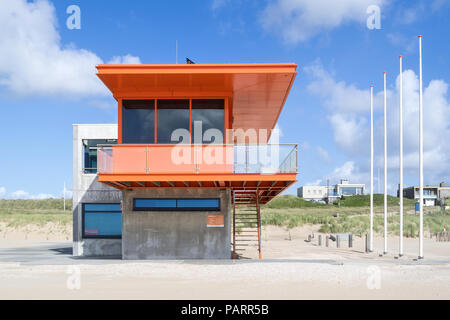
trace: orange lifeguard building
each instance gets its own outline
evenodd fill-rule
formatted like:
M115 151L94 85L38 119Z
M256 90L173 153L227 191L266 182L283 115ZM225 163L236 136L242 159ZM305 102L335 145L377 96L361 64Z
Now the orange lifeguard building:
M118 124L111 130L117 130L116 136L93 135L94 128L84 129L74 126L74 153L85 154L83 159L74 161L90 168L91 182L80 195L74 198L74 240L74 251L81 255L95 254L110 242L120 243L120 254L123 259L149 259L228 258L238 256L240 250L253 246L261 253L261 230L260 205L268 202L297 180L297 145L273 143L276 133L274 129L296 75L297 64L287 63L265 64L110 65L97 65L98 76L109 89L118 103ZM99 193L94 197L88 197L89 187L94 185L113 194L111 202ZM74 169L74 182L83 180L84 170ZM116 223L106 221L112 211L115 215ZM108 230L116 230L114 235L108 235ZM119 197L121 201L120 209L116 206ZM92 134L95 138L85 138Z

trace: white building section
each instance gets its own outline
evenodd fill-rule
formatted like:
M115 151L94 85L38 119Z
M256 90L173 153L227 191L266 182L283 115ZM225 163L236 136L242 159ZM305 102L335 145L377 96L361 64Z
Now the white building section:
M365 184L351 184L347 179L342 179L338 184L327 186L303 186L297 189L297 195L305 200L309 201L327 203L331 203L343 196L363 195L365 191Z

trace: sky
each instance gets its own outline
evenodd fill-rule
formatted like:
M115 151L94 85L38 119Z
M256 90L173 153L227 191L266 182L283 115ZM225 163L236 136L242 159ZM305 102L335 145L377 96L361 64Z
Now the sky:
M64 182L70 190L72 183L72 123L117 123L117 106L109 91L96 76L95 64L104 63L135 63L164 64L176 62L176 41L178 41L178 62L183 64L186 56L197 63L239 63L292 62L298 64L298 74L278 122L281 133L280 143L297 143L299 147L299 167L298 182L284 193L295 194L297 187L304 185L336 183L342 178L370 186L370 121L369 86L374 84L375 104L375 177L374 192L383 192L383 72L387 72L388 192L395 195L399 179L399 95L398 91L399 55L403 55L404 111L404 186L419 185L418 133L419 61L418 35L423 34L424 185L435 185L442 181L450 182L450 104L448 88L450 82L449 63L450 0L408 1L392 0L269 0L155 1L59 0L50 1L0 0L0 198L37 199L62 196ZM73 11L69 9L72 4L80 8L80 29L69 28Z

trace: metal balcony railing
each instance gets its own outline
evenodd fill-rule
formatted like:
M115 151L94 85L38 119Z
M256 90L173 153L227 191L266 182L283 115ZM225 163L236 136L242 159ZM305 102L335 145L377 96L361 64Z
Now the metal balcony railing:
M98 166L98 173L103 174L191 174L254 173L268 174L273 173L298 173L298 148L296 144L258 145L205 144L120 144L118 145L99 145L97 162Z

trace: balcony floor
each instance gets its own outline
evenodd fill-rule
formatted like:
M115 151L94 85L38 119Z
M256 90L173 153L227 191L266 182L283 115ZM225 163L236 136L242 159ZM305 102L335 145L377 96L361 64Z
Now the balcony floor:
M276 173L272 174L250 173L234 173L232 174L176 174L170 175L164 174L146 174L128 175L110 174L99 174L99 181L114 188L121 190L144 188L150 189L153 188L214 188L253 191L251 190L259 191L261 199L260 203L263 204L268 202L279 194L291 185L296 182L296 173Z

